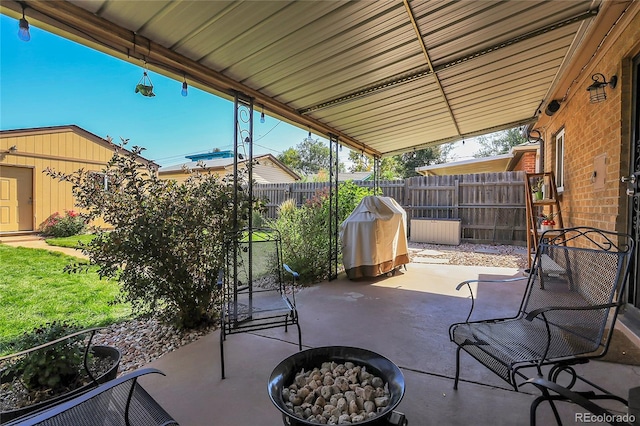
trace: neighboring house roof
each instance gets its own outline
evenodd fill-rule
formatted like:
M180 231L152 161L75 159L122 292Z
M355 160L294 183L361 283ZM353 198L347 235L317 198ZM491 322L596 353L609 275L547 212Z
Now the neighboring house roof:
M205 170L218 171L226 170L233 165L234 161L233 155L230 157L214 158L214 159L198 161L192 161L185 163L170 166L162 167L159 172L159 175L170 174L183 171L185 168L189 170L196 170L200 169L200 163ZM290 175L296 180L300 180L300 176L280 161L274 156L270 154L266 154L253 158L259 162L262 160L268 160L272 162L284 171ZM246 162L246 160L241 160L237 163L241 164Z
M495 156L476 158L453 162L424 166L416 168L416 172L426 176L433 175L453 175L495 172L512 171L517 164L524 153L529 152L536 152L539 148L539 142L527 143L512 147L509 153Z
M82 137L112 150L120 149L126 152L131 152L124 148L82 128L76 125L61 125L59 126L52 126L18 129L4 130L0 130L0 137L12 137L56 133L68 131L72 131ZM160 167L158 164L141 156L137 156L138 160L143 163L153 165L156 169Z
M371 170L366 172L342 172L338 173L338 181L343 182L352 180L355 181L361 181L368 180L372 174ZM328 180L328 176L326 170L319 173L306 175L306 179L311 182L318 181Z
M369 171L365 171L363 172L357 172L339 173L338 175L338 179L340 182L345 181L351 180L358 181L363 181L369 179L373 172Z

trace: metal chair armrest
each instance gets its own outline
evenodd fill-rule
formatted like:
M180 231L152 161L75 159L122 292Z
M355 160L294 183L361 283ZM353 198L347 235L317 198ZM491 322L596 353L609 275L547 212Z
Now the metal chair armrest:
M619 306L613 302L609 304L594 305L584 306L552 306L535 309L524 317L529 321L531 321L535 318L541 314L551 311L565 310L569 311L574 310L596 310L609 308ZM546 321L546 318L543 319Z
M456 291L459 291L462 287L467 286L471 297L471 305L470 310L464 323L468 323L471 316L475 305L475 299L470 283L507 283L511 282L520 281L528 278L523 276L523 277L510 278L506 279L496 280L467 280L460 283L456 286Z
M46 420L56 416L88 401L106 391L114 388L128 381L132 380L136 381L139 376L151 373L156 373L165 375L162 371L152 368L144 368L130 373L105 383L75 398L59 404L39 412L33 414L27 418L21 417L5 425L8 426L30 426L37 425Z
M293 276L294 280L299 278L299 273L291 269L288 265L283 263L283 268L289 273Z

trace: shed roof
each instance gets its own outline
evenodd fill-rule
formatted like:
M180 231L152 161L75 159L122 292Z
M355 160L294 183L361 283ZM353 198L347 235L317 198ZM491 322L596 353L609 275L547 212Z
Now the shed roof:
M17 129L0 130L0 137L10 137L34 135L48 134L71 131L84 138L114 151L118 149L128 152L131 152L123 147L84 129L76 125L62 125L58 126L50 126L29 128ZM135 157L142 163L152 165L156 170L160 165L139 155Z
M534 122L542 109L562 87L561 76L578 51L595 50L602 34L606 33L631 1L574 0L570 1L506 1L488 0L466 1L256 1L156 1L72 0L66 1L2 0L0 12L21 18L21 3L27 6L27 17L32 24L140 65L144 58L151 69L181 80L185 76L194 85L227 98L239 92L254 99L255 103L273 115L324 135L337 135L342 143L370 155L395 154Z

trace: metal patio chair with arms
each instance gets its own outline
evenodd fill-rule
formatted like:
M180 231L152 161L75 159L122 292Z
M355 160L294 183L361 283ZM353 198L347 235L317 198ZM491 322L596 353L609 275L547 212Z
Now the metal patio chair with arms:
M462 282L457 288L468 287L471 293L472 305L466 321L451 325L449 329L450 340L457 345L454 390L458 387L460 368L460 351L466 352L517 390L522 383L531 378L522 370L534 368L537 377L543 377L543 367L548 366L547 379L555 383L562 371L571 375L571 388L578 379L604 393L608 392L577 374L573 366L606 355L619 308L623 302L624 288L628 276L634 241L629 235L605 231L589 227L577 227L542 233L517 315L512 317L470 321L474 306L474 298L470 283L478 280ZM556 419L561 424L556 408L552 405Z

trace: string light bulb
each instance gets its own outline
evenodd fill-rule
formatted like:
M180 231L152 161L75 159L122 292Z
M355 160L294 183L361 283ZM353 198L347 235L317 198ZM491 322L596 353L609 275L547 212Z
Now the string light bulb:
M262 109L260 117L260 123L264 124L266 120L265 117L264 108L262 105Z
M186 81L186 76L182 84L181 94L183 97L187 97L188 95L188 85Z
M19 25L18 38L23 41L27 42L30 41L30 37L29 24L25 17L25 7L26 6L22 5L22 17L19 21Z

